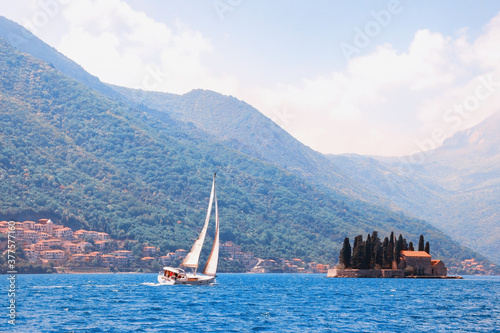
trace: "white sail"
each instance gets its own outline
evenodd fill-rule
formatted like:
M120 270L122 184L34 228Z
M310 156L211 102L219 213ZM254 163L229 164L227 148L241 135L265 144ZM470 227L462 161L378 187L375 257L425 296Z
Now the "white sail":
M193 267L198 268L199 257L201 252L209 222L211 212L215 193L215 174L212 186L206 218L204 226L198 237L195 242L190 251L186 256L181 265L187 267Z
M215 192L215 221L216 219L215 234L214 241L211 252L204 269L202 274L209 275L215 275L216 273L218 261L219 251L219 216L218 211L217 196Z

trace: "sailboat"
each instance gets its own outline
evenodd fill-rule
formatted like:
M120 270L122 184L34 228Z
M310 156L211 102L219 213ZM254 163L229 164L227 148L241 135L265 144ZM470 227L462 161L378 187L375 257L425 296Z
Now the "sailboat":
M179 284L196 285L201 285L210 284L215 282L219 253L219 219L217 197L215 187L215 181L216 173L214 173L212 187L205 222L203 228L191 249L182 262L180 266L194 269L193 273L186 272L183 268L165 267L159 272L158 281L160 284L175 285ZM200 254L202 249L208 227L212 209L215 202L215 235L213 244L210 255L201 274L197 272Z

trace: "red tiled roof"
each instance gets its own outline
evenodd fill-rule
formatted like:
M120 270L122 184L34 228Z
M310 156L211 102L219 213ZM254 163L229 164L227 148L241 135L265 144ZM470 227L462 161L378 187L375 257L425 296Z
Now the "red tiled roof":
M432 257L427 252L423 251L401 251L401 254L407 257Z

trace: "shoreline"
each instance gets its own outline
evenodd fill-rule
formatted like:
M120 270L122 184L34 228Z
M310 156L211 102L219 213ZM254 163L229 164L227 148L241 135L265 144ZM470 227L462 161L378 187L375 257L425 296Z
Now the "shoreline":
M338 276L331 276L327 278L346 279L435 279L439 280L440 279L444 280L448 279L452 280L456 280L465 279L461 276L415 276L393 277L380 277L358 276L354 277ZM470 275L473 276L499 276L497 275Z
M455 276L405 276L404 278L424 279L463 279L463 277L458 275Z
M464 277L459 275L447 276L415 276L393 277L375 277L361 276L353 277L337 276L333 276L323 275L327 278L350 279L354 278L369 279L426 279L459 280L464 279ZM16 275L50 275L73 274L157 274L157 272L138 272L134 271L124 272L98 271L62 271L64 272L41 273L16 273ZM303 275L314 274L318 275L322 275L325 273L293 273L289 272L285 273L265 273L243 272L223 272L217 274L253 274L257 275L266 274L284 274ZM492 275L475 274L471 275L466 276L500 276L500 275ZM2 272L0 275L10 275L6 272Z
M330 278L386 278L411 279L463 279L463 277L459 275L448 275L446 271L442 274L435 274L409 275L404 269L344 269L334 268L328 270L327 277Z

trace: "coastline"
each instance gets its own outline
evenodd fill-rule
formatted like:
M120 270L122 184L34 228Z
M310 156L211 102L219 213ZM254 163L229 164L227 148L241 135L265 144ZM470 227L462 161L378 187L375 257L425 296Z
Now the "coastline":
M314 274L317 275L322 275L328 278L369 278L390 278L413 279L446 279L455 280L464 279L464 277L459 275L447 276L412 276L390 277L358 276L355 277L351 276L334 276L324 275L324 273L300 273L292 272L266 273L244 272L223 272L217 274L241 274L256 275L279 274L306 275ZM57 270L56 266L56 272L52 272L48 273L44 272L39 273L35 272L29 272L17 273L17 275L53 275L76 274L157 274L157 271L147 271L143 272L133 271L117 271L113 272L109 270L105 271L106 270L82 270L78 271L70 270ZM477 274L473 275L468 276L500 276L498 275L486 275ZM0 275L9 275L5 272L1 272Z
M463 277L458 275L449 276L447 275L406 275L404 269L344 269L334 268L328 270L327 277L330 278L394 278L427 279L463 279Z

